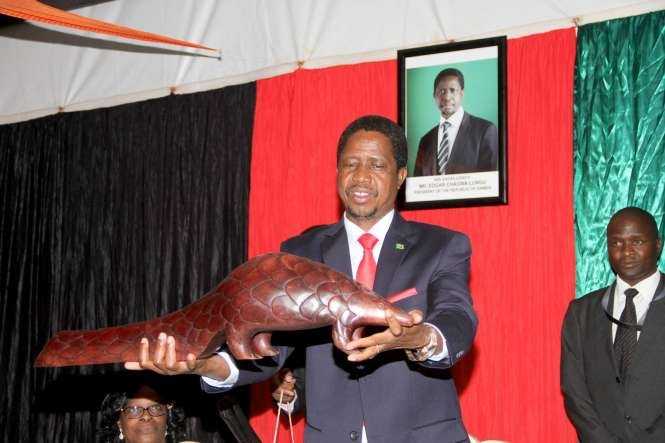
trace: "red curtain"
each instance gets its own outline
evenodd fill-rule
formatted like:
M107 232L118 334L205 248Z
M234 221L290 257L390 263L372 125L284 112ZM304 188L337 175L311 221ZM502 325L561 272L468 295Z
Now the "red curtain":
M500 439L515 442L551 442L574 441L574 432L565 417L559 387L559 329L566 305L574 293L574 251L572 197L572 102L575 30L569 29L508 41L508 137L509 205L405 212L405 217L461 230L470 236L473 248L471 287L480 322L473 352L455 370L465 421L470 432L480 439ZM347 123L360 115L374 113L396 119L397 108L396 62L389 61L298 72L258 82L251 174L249 248L250 256L278 249L281 241L312 225L337 221L341 210L335 191L335 162L337 138ZM265 441L271 438L275 419L267 385L254 387L252 425ZM286 427L282 427L280 442L288 441Z

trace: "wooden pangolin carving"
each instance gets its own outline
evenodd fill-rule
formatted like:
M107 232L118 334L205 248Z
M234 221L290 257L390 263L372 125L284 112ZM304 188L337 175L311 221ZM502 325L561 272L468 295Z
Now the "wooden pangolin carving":
M343 350L346 343L359 334L362 326L387 325L384 314L389 310L402 325L412 325L411 317L350 278L323 264L285 253L273 253L254 258L233 270L216 288L194 303L180 310L149 321L95 330L61 331L50 340L36 359L35 366L66 366L138 361L138 341L145 336L154 345L160 332L175 336L177 358L184 360L188 352L202 358L213 353L225 342L236 359L256 359L277 354L270 344L271 331L301 330L333 325L333 340L336 346Z

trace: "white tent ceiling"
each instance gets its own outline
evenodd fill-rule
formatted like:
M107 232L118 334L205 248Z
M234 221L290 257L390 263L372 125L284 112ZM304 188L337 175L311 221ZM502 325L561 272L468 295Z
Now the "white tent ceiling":
M221 49L221 58L191 54L177 48L160 47L27 23L0 27L0 123L8 123L55 113L108 106L167 95L171 92L184 93L217 88L293 71L300 65L310 68L394 58L397 49L499 35L518 36L595 21L665 9L665 0L502 0L174 0L116 0L76 10L79 14L181 39L197 42Z

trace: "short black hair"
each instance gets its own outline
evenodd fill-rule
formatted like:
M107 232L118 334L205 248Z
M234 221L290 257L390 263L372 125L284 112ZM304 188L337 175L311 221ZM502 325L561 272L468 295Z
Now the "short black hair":
M650 229L654 239L659 239L659 235L658 228L656 221L652 214L645 210L638 207L633 206L629 206L621 209L613 214L608 224L608 227L616 219L621 216L627 215L639 218L646 222L647 225Z
M337 150L337 163L339 163L343 150L350 137L358 131L373 131L378 132L384 135L390 140L398 170L402 168L406 167L408 155L407 142L403 129L393 121L385 117L377 115L367 115L356 119L349 124L344 130L339 138Z
M461 71L455 68L446 68L439 72L434 81L433 90L433 94L436 94L436 90L439 83L443 78L448 77L456 77L459 83L462 90L464 90L465 85L464 82L464 76Z

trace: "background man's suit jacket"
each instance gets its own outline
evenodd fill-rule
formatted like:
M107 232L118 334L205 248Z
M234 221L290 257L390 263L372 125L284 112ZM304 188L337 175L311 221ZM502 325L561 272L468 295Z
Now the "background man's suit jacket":
M482 172L498 170L498 132L496 126L487 120L464 113L461 124L453 145L450 157L446 167L446 174ZM429 176L438 174L437 169L438 131L439 124L425 134L420 141L413 176Z
M567 413L577 429L581 442L633 442L646 443L665 442L665 278L661 273L661 280L647 313L634 358L625 380L621 380L613 349L611 323L605 313L603 303L611 311L614 285L588 294L570 303L563 325L561 379ZM612 313L616 319L622 313Z
M403 350L387 352L361 365L349 363L345 355L331 344L331 328L308 331L301 335L306 342L305 380L307 424L304 441L337 443L350 440L350 436L359 437L364 422L370 443L465 442L469 440L461 418L456 389L448 369L471 348L477 324L467 285L471 247L465 235L435 226L406 221L396 213L381 250L374 290L383 296L416 287L418 294L395 303L406 311L417 308L425 313L426 321L436 325L446 337L450 357L438 362L414 363L406 360ZM346 232L341 222L316 229L284 242L282 250L325 263L348 275L352 275ZM277 370L292 349L286 346L281 348L277 366L267 359L240 365L239 386L265 379ZM217 391L208 385L203 388L210 392Z

